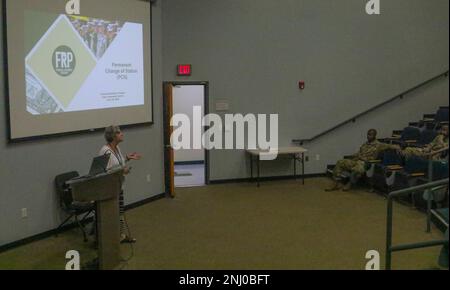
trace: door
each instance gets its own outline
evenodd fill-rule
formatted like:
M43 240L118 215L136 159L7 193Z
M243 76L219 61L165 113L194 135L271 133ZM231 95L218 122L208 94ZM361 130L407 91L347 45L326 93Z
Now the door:
M173 116L173 84L169 83L164 83L163 93L164 91L163 104L164 108L163 112L164 116L164 139L165 179L165 185L166 195L167 195L173 198L175 197L174 179L174 150L172 149L170 137L173 131L173 128L170 124L171 117Z
M171 136L174 130L170 123L171 118L175 114L184 114L188 116L191 121L191 128L193 124L193 107L198 106L202 107L202 117L208 113L209 101L208 103L209 87L207 82L164 82L164 122L165 166L165 182L166 192L170 197L175 197L175 192L177 187L190 186L199 186L209 184L209 152L203 148L197 149L193 148L186 150L185 149L174 151L171 145ZM201 127L202 134L208 128ZM192 130L191 132L191 146L192 144Z

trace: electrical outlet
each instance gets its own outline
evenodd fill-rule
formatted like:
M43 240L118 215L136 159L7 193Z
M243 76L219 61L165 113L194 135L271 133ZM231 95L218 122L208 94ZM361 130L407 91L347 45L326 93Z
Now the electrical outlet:
M21 217L24 219L28 217L27 208L22 208L21 211Z
M148 183L152 182L151 181L151 176L149 173L146 178Z
M316 161L320 161L320 156L318 153L316 156Z

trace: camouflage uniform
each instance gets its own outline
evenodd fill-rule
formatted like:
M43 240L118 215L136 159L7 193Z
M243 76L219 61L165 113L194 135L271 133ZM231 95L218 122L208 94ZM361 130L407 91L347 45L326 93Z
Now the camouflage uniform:
M347 172L354 173L359 176L362 176L365 172L365 166L367 161L374 160L377 158L379 153L385 150L392 149L399 149L399 147L395 145L386 144L378 141L375 141L370 143L368 142L362 145L359 152L350 159L344 159L337 162L336 166L333 171L333 177L337 178L341 176L343 172Z
M409 158L413 156L421 157L424 158L428 158L427 154L431 153L431 152L440 150L446 148L448 148L449 144L449 138L441 134L436 137L431 143L426 146L422 148L408 147L404 149L403 154L405 158ZM441 154L436 154L438 155L434 155L429 159L436 160L440 160L441 158Z

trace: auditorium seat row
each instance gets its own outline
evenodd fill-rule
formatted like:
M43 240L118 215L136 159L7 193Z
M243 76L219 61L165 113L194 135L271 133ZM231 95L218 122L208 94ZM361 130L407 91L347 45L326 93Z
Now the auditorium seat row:
M443 153L442 160L438 161L429 161L428 159L417 157L404 158L397 150L387 150L380 153L376 159L366 163L366 175L361 181L370 187L373 191L385 194L397 190L429 182L431 180L439 180L449 177L448 151ZM447 107L442 107L434 114L430 114L424 115L424 118L418 122L411 122L409 126L400 131L393 131L392 137L379 139L382 142L399 145L403 148L408 147L424 147L433 141L439 133L439 131L444 124L448 124L449 112ZM423 208L427 205L422 197L423 193L416 193L411 196L410 202L418 208ZM328 171L330 174L335 165L328 165ZM342 176L345 178L350 178L350 174ZM445 192L445 198L448 199L448 192Z

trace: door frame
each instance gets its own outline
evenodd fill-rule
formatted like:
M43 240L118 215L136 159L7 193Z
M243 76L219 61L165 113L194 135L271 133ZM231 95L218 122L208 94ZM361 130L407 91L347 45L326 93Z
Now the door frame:
M205 116L209 114L209 81L165 81L163 84L163 118L164 128L163 132L164 136L164 161L165 183L165 191L166 195L173 198L176 197L174 183L174 151L170 145L170 137L174 129L170 125L170 120L173 114L173 88L177 86L201 85L204 86L204 114ZM204 149L205 163L205 185L210 185L210 180L209 166L210 160L209 150Z

